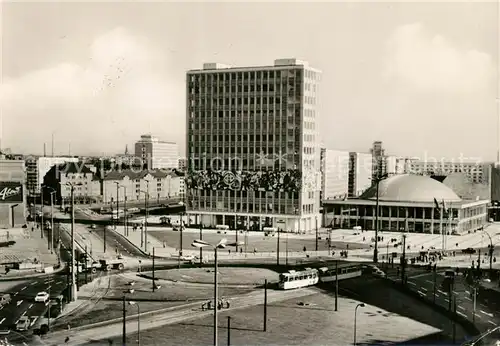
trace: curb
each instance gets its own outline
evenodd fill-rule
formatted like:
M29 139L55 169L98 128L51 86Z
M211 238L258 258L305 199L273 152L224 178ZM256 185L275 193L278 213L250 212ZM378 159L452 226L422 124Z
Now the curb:
M179 280L174 280L155 277L154 280L157 281L161 280L173 283L183 283L188 284L205 285L209 285L213 286L213 281L212 283L208 282L204 282ZM263 285L261 284L263 283L258 283L245 285L239 284L228 284L220 283L217 285L221 287L234 288L257 288ZM153 278L152 276L145 274L137 274L137 276L146 279L152 280ZM278 283L276 282L268 281L268 284Z

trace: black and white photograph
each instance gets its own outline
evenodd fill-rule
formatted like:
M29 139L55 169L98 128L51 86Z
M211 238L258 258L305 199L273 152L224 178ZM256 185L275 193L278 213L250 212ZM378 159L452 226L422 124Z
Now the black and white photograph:
M243 1L1 0L0 4L0 346L125 345L301 346L444 345L492 346L500 343L500 3L496 0L438 1Z

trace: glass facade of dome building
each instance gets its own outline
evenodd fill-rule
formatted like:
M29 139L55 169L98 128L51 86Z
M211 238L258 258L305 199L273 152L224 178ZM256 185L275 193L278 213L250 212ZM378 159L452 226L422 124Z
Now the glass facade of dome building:
M380 231L402 231L433 234L462 234L475 231L483 227L488 221L487 208L490 200L464 200L460 198L448 187L432 178L414 175L399 175L381 181L378 190L379 210L378 221ZM336 228L352 228L358 226L365 230L374 230L376 221L376 185L364 193L360 198L343 200L334 200L324 201L324 226L332 226Z

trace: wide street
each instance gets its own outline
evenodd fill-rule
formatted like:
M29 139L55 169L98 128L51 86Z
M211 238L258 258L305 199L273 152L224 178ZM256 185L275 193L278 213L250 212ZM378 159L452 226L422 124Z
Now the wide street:
M408 284L411 288L434 300L434 291L436 304L449 309L450 303L448 290L443 286L445 271L438 268L435 274L432 272L427 272L408 276ZM500 300L495 300L489 299L480 290L476 296L476 312L474 321L477 327L481 330L487 330L500 324ZM456 313L473 322L474 301L473 294L473 289L467 284L463 275L457 275L455 278L454 289L457 305Z

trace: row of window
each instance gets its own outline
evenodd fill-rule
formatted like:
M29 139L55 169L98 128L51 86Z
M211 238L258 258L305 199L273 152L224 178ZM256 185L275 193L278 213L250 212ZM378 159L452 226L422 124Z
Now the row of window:
M213 199L201 199L197 200L193 200L188 203L189 209L204 211L228 211L238 213L254 213L277 214L282 214L293 215L297 214L297 205L290 204L270 204L263 202L242 203L226 202L217 202Z
M215 71L211 73L188 74L188 79L189 83L196 84L210 83L214 81L246 80L250 80L272 78L279 78L302 77L302 69L294 68L296 69L259 70L251 71L227 72L229 71ZM304 70L307 78L316 79L316 73L311 74L309 70Z

